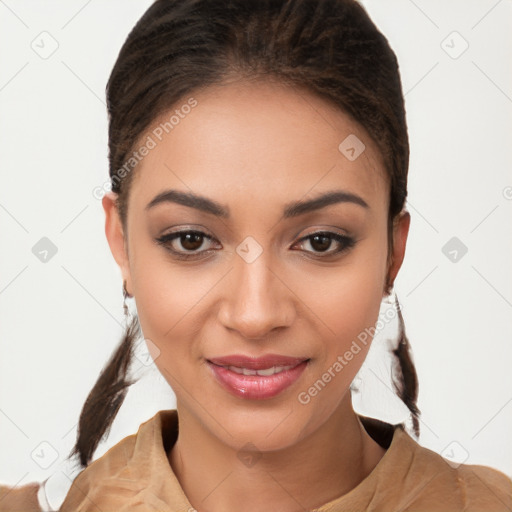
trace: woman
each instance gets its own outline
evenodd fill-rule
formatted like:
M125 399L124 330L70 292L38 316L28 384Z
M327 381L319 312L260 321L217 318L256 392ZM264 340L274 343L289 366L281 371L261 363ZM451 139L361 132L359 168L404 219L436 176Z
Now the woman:
M270 1L156 0L133 29L120 53L107 86L111 190L103 196L108 244L122 272L125 297L134 297L138 314L129 321L125 337L100 376L82 409L74 455L81 467L59 511L154 510L247 511L462 510L512 510L512 481L500 471L482 466L453 464L418 444L401 424L393 425L354 413L349 389L368 352L382 302L391 296L401 325L396 347L396 391L411 412L413 433L419 434L418 383L393 286L404 257L411 216L405 209L409 148L400 78L395 54L360 5L352 0L274 0ZM154 362L177 396L177 409L161 411L91 464L94 451L115 417L131 382L128 377L134 343L143 333ZM31 510L41 510L31 486L23 498L32 500Z

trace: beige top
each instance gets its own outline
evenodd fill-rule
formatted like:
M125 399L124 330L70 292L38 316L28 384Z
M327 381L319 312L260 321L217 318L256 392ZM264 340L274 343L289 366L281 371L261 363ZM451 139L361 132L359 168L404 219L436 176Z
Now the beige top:
M349 492L315 510L321 512L389 511L440 512L512 512L512 480L500 471L479 465L455 465L434 452L420 445L398 425L390 426L386 442L386 432L381 429L384 424L362 416L358 416L366 429L387 451L369 475ZM118 512L139 511L194 512L193 508L187 499L169 463L167 455L177 437L178 419L176 410L161 410L150 419L141 424L137 433L127 436L77 475L58 512ZM37 487L32 484L16 489L0 486L0 512L19 510L38 512L42 511L35 497Z

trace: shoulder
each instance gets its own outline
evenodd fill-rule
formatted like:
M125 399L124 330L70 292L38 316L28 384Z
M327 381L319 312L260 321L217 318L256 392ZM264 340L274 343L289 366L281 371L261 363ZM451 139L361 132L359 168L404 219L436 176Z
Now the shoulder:
M40 483L31 483L17 487L11 487L0 484L0 512L41 512L42 510L39 504L38 497L38 492L40 487Z
M468 512L486 511L493 512L510 512L512 508L512 479L500 471L483 465L457 464L443 457L439 454L421 445L403 431L397 430L401 450L406 454L407 467L404 476L405 483L409 484L413 506L410 510L429 510L425 507L436 505L436 510L450 511L461 510Z
M116 487L119 487L118 482L123 480L126 476L127 470L127 464L133 453L137 435L133 434L122 440L110 449L102 456L93 462L79 473L73 481L64 500L65 505L64 510L81 510L80 506L85 500L94 502L94 495L100 482L104 485L109 485L109 482L117 481ZM49 509L47 504L44 483L35 482L26 485L12 487L0 484L0 512L42 512Z
M466 465L462 464L457 469L457 477L460 489L466 503L471 506L471 510L495 510L512 511L512 479L502 472L487 466L481 465Z
M123 439L113 446L99 458L95 460L80 472L74 480L59 510L69 511L85 510L84 506L87 502L91 506L90 510L96 510L97 504L105 502L97 495L99 490L103 491L110 489L109 496L119 496L129 491L131 479L129 463L133 455L136 442L136 434L131 434ZM120 488L120 482L125 482L125 489Z
M58 512L77 512L115 510L119 512L141 510L170 510L166 504L159 496L160 487L164 486L169 480L170 467L165 450L163 433L167 427L176 427L177 419L176 410L162 410L140 425L137 433L127 436L90 464L75 478Z
M48 491L53 496L49 503L60 504L58 512L101 512L112 510L119 512L157 510L190 509L167 460L167 451L177 437L178 420L176 410L162 410L140 425L137 432L124 438L79 472L65 473L66 482L72 481L66 492L60 496L63 490L62 485L49 490L47 483L52 478L57 478L59 471L43 482L11 487L0 484L0 512L44 512L57 509L48 504Z

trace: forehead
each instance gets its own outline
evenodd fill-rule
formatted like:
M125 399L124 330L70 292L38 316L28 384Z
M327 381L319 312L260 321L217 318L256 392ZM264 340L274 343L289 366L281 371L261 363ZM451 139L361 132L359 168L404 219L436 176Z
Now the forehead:
M204 89L184 98L170 110L155 120L139 141L150 141L152 147L137 165L130 193L130 202L142 208L157 194L167 188L177 188L215 198L229 204L247 200L247 196L262 198L269 204L302 198L308 194L336 188L359 194L369 202L387 204L388 196L387 179L377 146L360 124L325 100L302 89L271 82L248 82L238 81ZM191 108L180 108L189 104L196 105Z

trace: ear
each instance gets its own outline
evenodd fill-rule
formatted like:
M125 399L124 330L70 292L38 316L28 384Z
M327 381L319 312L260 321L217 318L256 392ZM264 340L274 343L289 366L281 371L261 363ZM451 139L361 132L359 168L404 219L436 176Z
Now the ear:
M393 224L393 246L388 264L388 269L387 284L393 284L401 266L405 255L406 245L410 224L410 216L409 212L403 210L399 215L395 217ZM386 289L384 291L383 296L387 295Z
M105 226L105 233L111 252L121 271L123 280L126 280L127 291L131 294L131 279L128 254L126 247L122 223L119 214L116 202L117 194L110 191L106 193L102 199L102 205L106 215Z

